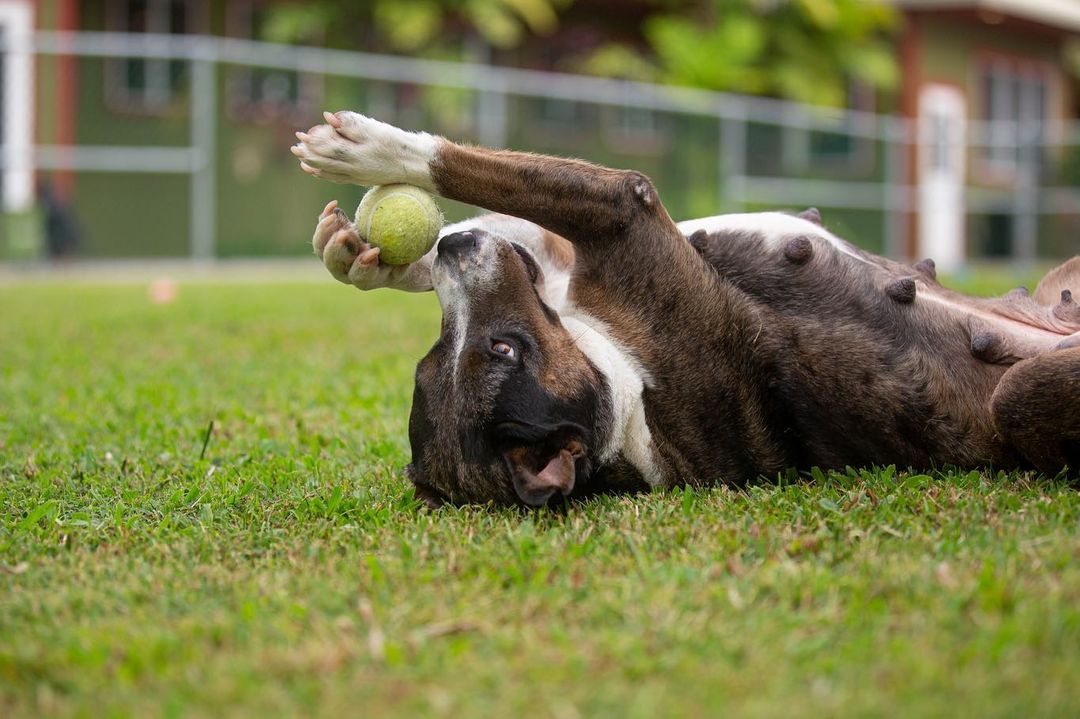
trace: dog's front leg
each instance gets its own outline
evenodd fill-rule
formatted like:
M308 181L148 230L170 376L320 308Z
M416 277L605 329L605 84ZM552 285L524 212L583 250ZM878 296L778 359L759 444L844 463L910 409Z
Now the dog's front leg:
M424 133L408 132L350 111L324 115L328 123L298 134L300 142L293 150L308 173L333 181L369 185L399 182L412 184L448 198L494 211L523 218L562 235L586 252L641 234L655 240L660 237L682 238L664 209L650 180L639 172L609 169L582 161L464 146Z

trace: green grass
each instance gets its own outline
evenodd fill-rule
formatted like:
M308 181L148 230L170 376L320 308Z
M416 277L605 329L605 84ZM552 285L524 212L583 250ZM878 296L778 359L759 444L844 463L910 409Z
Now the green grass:
M809 476L804 483L597 499L560 513L473 508L421 510L402 476L413 366L438 332L434 297L354 292L329 281L316 285L184 285L174 305L151 305L144 287L29 285L0 287L0 716L208 715L699 716L705 713L757 716L885 715L1064 716L1080 706L1080 495L1074 487L1035 476L962 471L915 475L888 468Z

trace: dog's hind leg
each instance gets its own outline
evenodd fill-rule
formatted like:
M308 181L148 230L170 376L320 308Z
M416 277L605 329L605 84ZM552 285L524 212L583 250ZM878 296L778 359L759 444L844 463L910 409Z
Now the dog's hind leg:
M1005 373L991 398L990 407L996 427L1001 436L1039 470L1052 476L1067 466L1072 476L1080 476L1080 347L1052 352L1019 362Z

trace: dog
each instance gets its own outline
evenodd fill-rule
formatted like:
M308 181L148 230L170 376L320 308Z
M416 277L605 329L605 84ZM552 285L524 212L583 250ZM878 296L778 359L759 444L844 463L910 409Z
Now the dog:
M606 168L582 161L462 145L425 133L409 132L353 112L337 112L298 136L292 150L306 173L332 181L365 185L407 183L493 213L445 228L432 251L408 267L381 265L378 250L363 243L347 215L330 202L319 217L312 245L334 278L362 289L435 290L443 313L440 336L417 368L409 428L412 459L407 469L417 496L432 506L489 502L537 507L569 497L684 485L734 485L792 469L871 465L1033 468L1051 474L1080 467L1080 309L1070 290L1080 289L1080 256L1047 273L1032 295L1020 287L1002 298L972 298L941 286L931 260L908 266L866 252L827 231L818 212L733 214L674 223L649 179L639 172Z

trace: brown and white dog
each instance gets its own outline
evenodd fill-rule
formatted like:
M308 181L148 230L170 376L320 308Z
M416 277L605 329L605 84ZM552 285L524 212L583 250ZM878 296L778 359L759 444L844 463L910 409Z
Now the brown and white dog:
M910 267L865 252L827 232L816 212L725 215L676 224L668 215L648 178L638 172L609 169L580 161L463 146L428 134L408 132L352 112L340 112L303 134L293 149L307 173L337 182L371 185L403 182L495 213L446 228L432 253L407 268L379 264L378 250L362 244L347 216L331 202L321 216L312 242L333 277L363 289L435 290L443 311L441 335L417 369L409 432L413 456L409 471L418 495L432 504L492 502L538 506L563 496L677 485L737 484L789 468L877 465L1034 467L1049 473L1080 466L1080 310L1069 290L1080 289L1080 256L1049 272L1032 295L1021 289L999 299L968 298L938 285L931 261Z

